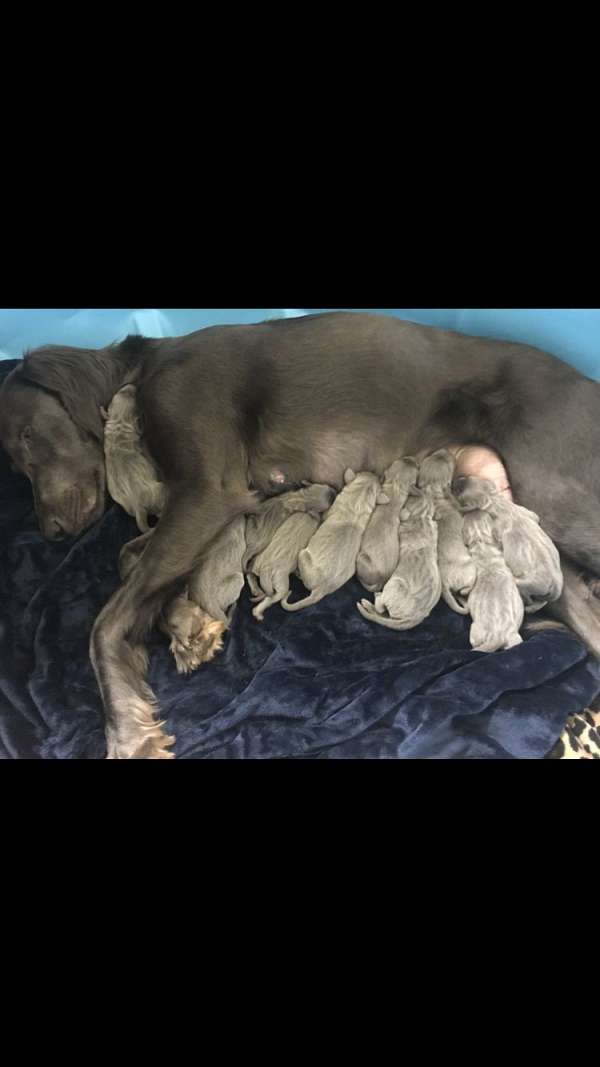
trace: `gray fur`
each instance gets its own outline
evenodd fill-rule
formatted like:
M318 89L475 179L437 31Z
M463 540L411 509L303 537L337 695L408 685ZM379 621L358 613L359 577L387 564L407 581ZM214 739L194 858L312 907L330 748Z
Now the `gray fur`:
M107 486L112 499L135 519L140 531L145 532L149 529L148 514L160 516L166 499L165 485L160 481L157 469L143 443L136 399L136 387L127 384L114 395L106 411L102 408L102 415L105 420L104 433L104 448Z
M253 616L261 622L265 612L271 606L281 601L289 592L289 577L296 570L299 554L308 544L319 526L320 519L314 512L291 514L278 529L270 543L252 562L248 580L255 597L261 601L253 609Z
M296 512L311 512L319 514L327 510L335 499L335 490L328 485L316 483L308 485L299 490L289 491L268 499L261 504L253 515L248 516L246 524L246 548L243 559L243 569L246 570L250 561L267 547L278 529L290 515Z
M447 498L451 491L451 486L456 463L454 455L446 449L439 449L429 455L421 462L419 472L417 484L432 500L436 501Z
M397 567L381 592L376 595L374 605L364 598L357 606L361 614L369 620L392 629L400 630L413 628L425 619L439 601L442 587L437 558L438 527L433 518L435 505L432 499L417 489L413 489L401 517L399 543L400 549ZM383 617L387 610L389 617Z
M475 566L464 544L462 530L462 516L452 495L451 487L456 465L456 457L448 449L439 449L425 458L421 463L418 485L432 500L435 508L434 517L438 525L438 563L442 585L442 595L445 601L452 609L461 614L468 614L465 600L474 584L476 575Z
M474 563L464 543L463 534L463 517L456 502L449 497L437 503L435 513L438 529L438 563L442 587L442 597L453 610L461 614L468 614L466 600L475 582L476 570Z
M244 576L242 563L246 548L245 526L246 522L244 515L237 515L212 542L199 564L191 574L188 589L188 598L214 619L229 624L234 609L244 584Z
M300 552L298 560L298 573L305 587L312 591L309 596L291 605L288 600L289 594L280 602L285 610L296 611L313 604L339 588L354 575L357 557L364 532L375 505L380 488L379 478L371 472L363 472L356 475L350 468L344 474L345 486L337 496L320 527L315 533L307 547Z
M492 516L485 511L472 510L465 515L463 523L463 538L475 565L477 573L475 583L468 597L468 608L473 620L470 630L470 643L476 651L491 652L512 647L522 642L519 632L524 616L523 602L514 578L505 562L495 534Z
M388 580L397 565L399 553L398 528L400 513L404 507L411 487L415 485L418 472L418 465L412 457L405 457L396 461L384 472L382 490L378 497L376 506L370 518L363 536L356 562L356 574L363 587L372 592L380 591Z
M600 657L600 603L577 577L578 566L600 575L600 464L600 385L552 356L526 346L429 328L383 315L338 312L250 325L206 328L184 337L148 339L137 337L94 351L52 345L27 354L0 387L0 440L18 470L30 480L42 534L52 540L77 536L103 515L106 497L100 407L108 404L120 386L136 378L146 444L169 490L163 514L137 565L97 618L89 647L106 714L109 758L170 758L170 743L156 720L156 700L146 680L145 636L179 582L185 581L208 544L235 515L250 510L249 486L270 493L269 472L282 470L290 486L306 479L339 487L346 467L382 473L396 457L452 443L478 441L496 450L507 467L514 495L539 513L544 528L562 553L566 576L564 594L549 607L574 628L594 654Z
M539 610L560 597L563 587L563 577L560 558L557 548L541 527L538 516L533 512L509 500L499 492L490 480L471 477L459 479L460 487L458 499L463 508L468 509L474 505L489 512L494 521L494 535L502 548L504 559L515 580L528 613Z

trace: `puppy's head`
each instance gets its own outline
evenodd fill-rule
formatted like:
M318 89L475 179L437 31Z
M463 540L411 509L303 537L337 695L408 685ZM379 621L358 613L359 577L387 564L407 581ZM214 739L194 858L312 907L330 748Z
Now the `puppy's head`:
M452 481L452 491L462 510L467 511L478 509L484 510L488 508L492 498L496 493L496 486L491 480L477 477L472 475L460 475Z
M418 486L429 488L438 493L443 494L450 490L455 468L455 457L446 449L439 449L424 459L421 465L418 478Z

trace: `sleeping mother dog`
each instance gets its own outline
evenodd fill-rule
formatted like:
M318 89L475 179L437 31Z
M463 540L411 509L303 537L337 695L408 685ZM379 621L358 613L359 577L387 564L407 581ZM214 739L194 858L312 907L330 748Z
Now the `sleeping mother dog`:
M506 465L515 500L534 510L561 552L566 586L553 611L600 657L600 605L579 573L581 567L600 575L600 386L549 354L522 345L460 335L383 316L350 312L325 314L244 326L211 327L183 337L156 340L134 337L98 351L50 346L33 351L8 375L0 391L0 439L18 469L30 477L39 524L46 538L75 537L101 516L106 504L102 411L122 384L135 381L147 444L167 486L167 504L139 562L96 619L91 636L91 656L105 708L108 758L170 758L172 738L165 736L153 693L144 679L148 660L143 638L168 599L177 591L212 539L236 515L253 509L257 493L273 493L273 470L283 472L287 485L306 480L342 488L344 470L383 472L397 457L456 443L481 443L496 449Z

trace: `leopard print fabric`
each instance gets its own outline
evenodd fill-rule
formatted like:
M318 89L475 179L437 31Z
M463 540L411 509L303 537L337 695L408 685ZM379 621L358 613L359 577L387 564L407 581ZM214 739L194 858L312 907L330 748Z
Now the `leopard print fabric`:
M569 716L561 737L546 758L553 759L600 759L600 709L587 708L580 712Z

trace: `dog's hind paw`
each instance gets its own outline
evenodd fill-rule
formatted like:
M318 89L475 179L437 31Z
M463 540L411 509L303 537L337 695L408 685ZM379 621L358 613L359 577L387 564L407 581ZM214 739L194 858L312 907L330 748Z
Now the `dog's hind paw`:
M159 627L171 638L170 648L175 660L177 671L183 674L188 674L204 663L209 661L223 648L223 636L228 624L215 619L202 610L197 604L183 596L174 599Z

